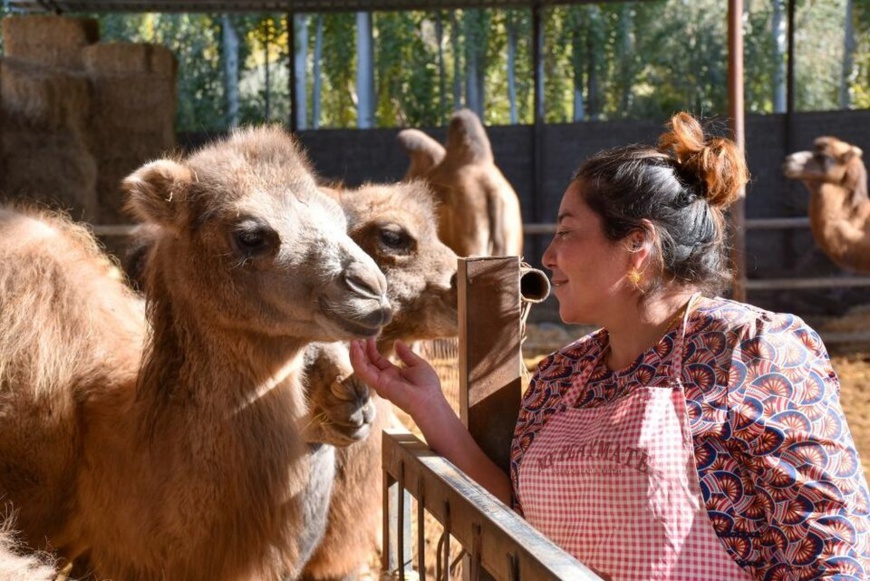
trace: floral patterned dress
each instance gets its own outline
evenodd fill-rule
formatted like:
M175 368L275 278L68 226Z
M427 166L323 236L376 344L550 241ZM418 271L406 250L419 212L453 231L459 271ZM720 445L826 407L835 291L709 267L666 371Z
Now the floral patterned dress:
M839 402L839 383L819 335L794 315L772 313L742 303L717 298L697 300L687 322L681 377L685 392L699 478L706 509L721 542L738 564L759 579L870 579L870 496L863 470ZM532 440L558 408L572 381L589 365L597 361L608 340L604 329L577 340L541 362L522 401L511 452L512 489L517 490L518 467ZM674 356L674 330L627 368L614 373L601 362L592 371L576 407L591 408L616 400L639 385L666 385ZM515 509L522 514L522 507L515 494Z

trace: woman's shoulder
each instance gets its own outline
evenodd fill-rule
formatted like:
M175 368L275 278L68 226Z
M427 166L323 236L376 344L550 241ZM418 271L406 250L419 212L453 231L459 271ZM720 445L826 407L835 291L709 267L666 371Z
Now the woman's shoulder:
M538 363L535 374L539 378L545 378L553 374L553 370L566 369L574 369L583 361L592 357L602 349L603 345L602 338L605 332L602 328L581 337L545 357ZM558 371L555 375L562 375Z
M750 304L719 297L702 298L692 318L691 333L695 334L714 333L724 334L729 343L735 344L762 340L780 343L796 341L811 349L821 351L823 347L817 332L798 316L790 313L773 312Z

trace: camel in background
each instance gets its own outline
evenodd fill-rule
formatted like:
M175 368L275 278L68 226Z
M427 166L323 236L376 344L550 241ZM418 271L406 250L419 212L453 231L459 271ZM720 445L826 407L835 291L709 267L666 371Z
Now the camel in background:
M810 192L809 211L810 227L816 243L831 260L844 269L870 273L870 200L868 196L867 171L862 159L862 149L834 137L826 136L815 139L814 150L797 152L787 156L782 168L786 177L802 181Z
M440 153L437 142L416 130L405 130L399 133L398 142L411 157L411 164L405 176L423 178L437 195L439 202L439 237L460 256L522 256L523 240L523 225L518 196L496 165L485 129L477 115L466 108L454 112L449 125L443 157L437 162Z
M30 548L48 548L68 562L82 556L99 578L204 580L296 577L323 533L334 468L331 446L312 452L303 435L307 406L301 378L304 350L309 343L376 335L391 318L385 279L372 260L347 236L345 215L335 201L318 191L306 161L292 138L276 127L241 131L184 159L162 159L143 166L123 182L134 214L172 234L158 238L144 271L148 327L141 304L87 230L57 216L10 210L0 210L0 368L0 382L6 387L0 405L0 499L17 514L17 527Z

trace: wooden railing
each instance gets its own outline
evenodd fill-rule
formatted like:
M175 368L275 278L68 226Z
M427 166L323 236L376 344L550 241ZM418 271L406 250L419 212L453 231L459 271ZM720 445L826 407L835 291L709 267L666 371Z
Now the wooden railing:
M383 438L383 462L386 505L384 528L386 532L382 566L389 578L407 579L414 564L419 575L424 575L426 570L425 551L424 511L434 517L443 527L441 550L435 565L436 577L449 578L450 538L455 539L468 553L466 577L473 581L484 578L487 574L499 580L514 581L524 580L539 581L571 580L576 581L598 581L599 577L532 527L523 519L446 460L433 452L413 434L402 430L386 431ZM417 560L413 562L408 541L409 495L416 499L417 513Z

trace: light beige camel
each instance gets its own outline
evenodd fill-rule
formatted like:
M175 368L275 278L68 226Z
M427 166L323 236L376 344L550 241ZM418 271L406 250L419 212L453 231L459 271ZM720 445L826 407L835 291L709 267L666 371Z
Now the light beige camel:
M353 576L380 547L382 518L381 467L381 432L386 427L400 425L390 404L371 392L352 375L346 343L315 343L306 348L305 371L310 419L307 423L306 439L347 447L336 450L336 474L329 511L329 521L325 536L306 567L304 577L314 579L335 579ZM382 351L391 351L396 340L410 341L457 335L456 255L437 238L437 219L432 194L422 182L392 185L369 185L356 189L346 189L339 185L320 188L342 205L348 220L350 237L372 257L386 276L388 297L393 308L393 319L382 331L378 341ZM141 286L143 272L162 229L154 224L140 224L130 242L123 264L135 287Z
M439 157L430 137L424 140L419 133L401 134L400 144L408 152L419 152L411 156L412 162L406 175L423 178L437 194L439 201L439 237L460 256L521 256L523 247L523 225L519 199L516 193L495 163L489 139L479 118L469 109L460 109L453 114L448 128L446 148L442 159L427 169L427 165Z
M802 181L810 192L809 210L810 228L817 244L833 262L845 269L861 272L870 272L870 200L868 196L867 173L862 157L862 149L834 137L827 136L817 138L814 143L814 150L793 153L786 158L782 169L786 177Z
M390 186L371 185L355 190L334 191L348 215L351 236L376 262L387 278L389 299L394 309L393 319L382 331L377 342L382 352L391 352L396 340L411 341L457 335L456 255L437 238L436 215L431 195L423 184L416 182ZM371 394L376 411L369 439L336 450L337 470L329 512L329 523L323 540L305 568L304 577L310 579L334 579L353 578L381 545L382 505L381 435L383 428L400 425L389 402ZM346 390L329 389L332 377L339 376L348 382L351 371L346 349L343 345L307 367L313 409L339 410ZM329 395L334 393L339 395L338 401Z
M132 209L142 220L158 224L170 234L158 238L145 270L148 329L138 301L89 235L64 220L5 210L0 217L0 372L0 489L0 498L18 511L18 526L30 547L48 546L66 560L84 557L100 579L276 579L296 576L323 531L334 463L331 453L313 452L301 436L307 409L300 377L304 349L309 343L375 335L390 318L385 279L372 260L346 234L346 218L336 202L318 191L307 165L292 139L276 127L242 131L185 159L152 161L124 181Z

